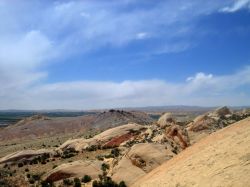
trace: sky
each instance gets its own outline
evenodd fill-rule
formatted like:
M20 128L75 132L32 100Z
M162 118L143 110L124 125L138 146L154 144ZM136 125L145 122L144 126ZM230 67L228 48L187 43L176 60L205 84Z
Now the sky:
M194 0L118 0L75 0L70 1L36 0L0 0L0 109L80 109L78 110L109 108L178 105L213 106L250 106L250 0L218 0L214 1Z

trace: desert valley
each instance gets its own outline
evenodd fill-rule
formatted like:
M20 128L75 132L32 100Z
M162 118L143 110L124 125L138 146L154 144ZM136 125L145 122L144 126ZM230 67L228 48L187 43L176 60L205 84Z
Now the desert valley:
M16 0L0 0L0 187L250 187L250 0L214 0L210 1L194 0Z
M48 117L41 115L37 115L25 118L17 123L1 129L0 134L0 156L1 175L0 182L1 186L77 186L156 186L219 186L223 184L227 186L245 186L249 185L250 161L250 141L249 136L250 128L250 110L231 110L226 106L198 115L198 111L186 112L165 112L157 119L152 118L152 111L149 116L147 112L116 110L109 110L77 117Z

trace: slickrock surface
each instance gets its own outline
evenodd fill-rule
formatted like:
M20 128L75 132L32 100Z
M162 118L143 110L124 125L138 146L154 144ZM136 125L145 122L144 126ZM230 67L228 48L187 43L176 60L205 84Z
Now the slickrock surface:
M216 132L203 139L199 142L188 148L170 160L166 162L138 180L133 186L136 187L151 187L159 186L170 187L177 186L182 187L197 186L204 186L202 187L210 186L214 187L219 186L231 186L240 187L249 186L250 182L250 118L248 118Z

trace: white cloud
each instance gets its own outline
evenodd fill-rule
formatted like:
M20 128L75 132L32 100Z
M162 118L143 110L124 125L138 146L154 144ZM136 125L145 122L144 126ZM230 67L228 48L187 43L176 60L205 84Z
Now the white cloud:
M160 80L125 81L121 82L91 82L83 80L50 84L45 84L42 80L49 77L44 67L48 64L76 53L82 53L108 46L122 46L139 39L151 38L161 41L159 45L151 47L157 51L151 53L169 53L185 51L193 46L184 37L196 33L193 20L202 15L206 15L228 5L228 1L205 1L195 0L187 2L186 0L177 1L173 0L153 2L149 8L142 8L151 1L140 2L144 5L127 12L126 7L138 2L130 0L120 1L61 1L54 3L39 1L25 1L13 0L13 2L2 0L0 4L0 15L1 19L0 26L0 108L40 109L65 108L76 108L81 109L106 107L159 105L174 104L208 104L212 105L227 104L246 104L245 101L250 101L248 94L244 94L244 90L239 95L237 89L244 85L249 85L250 80L249 76L250 70L246 68L233 75L221 76L200 73L181 83L170 83ZM238 9L250 4L242 3L230 10ZM222 97L214 97L215 93Z
M24 34L16 35L0 36L1 43L0 44L0 82L2 91L0 92L2 97L3 97L4 88L8 91L15 90L24 86L29 85L46 77L48 73L38 70L38 67L45 65L46 61L53 57L54 50L52 44L49 39L44 36L41 32L37 31L30 31ZM4 93L8 95L8 92Z
M185 80L187 80L187 82L198 83L206 82L207 81L212 80L213 76L214 75L210 74L207 75L201 72L199 73L198 73L193 77L189 77Z
M164 38L163 46L167 44L169 39L181 37L188 33L180 32L188 28L196 29L192 21L199 16L208 14L218 10L221 7L226 5L226 1L206 1L194 0L190 1L182 0L177 2L176 0L151 2L150 1L140 2L136 0L132 1L91 1L58 1L54 3L47 3L28 1L24 3L23 1L15 1L15 6L7 0L3 0L3 5L0 12L0 17L6 17L6 20L1 20L0 25L0 35L2 29L5 31L15 30L13 31L26 30L30 27L34 30L39 30L49 38L55 39L55 44L59 46L66 46L67 51L85 51L102 47L107 45L116 46L126 45L135 40L148 38L149 34L155 38ZM129 8L139 4L136 9L129 10ZM150 8L145 8L145 6L150 6Z
M5 108L36 109L54 109L58 108L75 109L109 108L114 107L139 106L166 105L182 104L183 105L203 105L207 106L220 105L250 105L250 95L245 88L250 88L250 67L247 67L231 75L217 76L210 74L198 73L194 76L187 78L187 80L179 83L172 83L161 80L152 80L130 81L116 82L94 81L85 81L65 82L49 84L41 84L34 86L23 87L16 89L14 93L9 89L1 90L3 97L0 97L0 107Z
M234 5L228 6L227 6L221 9L220 11L223 12L232 13L245 8L249 9L250 7L250 0L234 0L236 1L232 4Z

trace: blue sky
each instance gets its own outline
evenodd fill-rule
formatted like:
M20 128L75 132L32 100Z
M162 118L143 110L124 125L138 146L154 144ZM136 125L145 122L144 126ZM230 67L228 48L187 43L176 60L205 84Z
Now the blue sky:
M99 0L65 1L18 0L0 0L0 83L2 88L0 92L0 109L88 109L122 107L173 105L192 105L209 106L232 105L250 105L250 0L221 0L217 1L185 0L176 1L172 0L159 1L143 0L111 0L107 1Z

